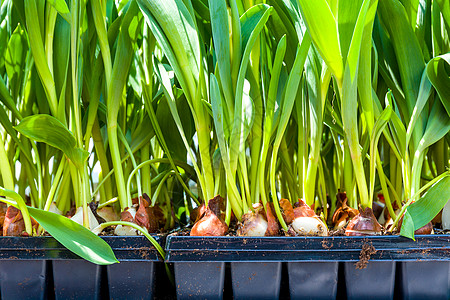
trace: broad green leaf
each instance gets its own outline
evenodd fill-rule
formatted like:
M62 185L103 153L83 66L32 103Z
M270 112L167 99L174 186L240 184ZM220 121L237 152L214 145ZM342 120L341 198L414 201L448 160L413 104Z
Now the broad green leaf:
M426 72L429 79L438 93L442 103L449 116L450 116L450 53L435 57L430 61L429 61L426 67Z
M370 27L373 22L374 14L373 14L368 17L368 12L370 4L372 3L376 6L377 1L364 0L360 9L358 15L354 29L348 54L346 58L346 67L350 67L350 73L352 81L353 81L357 73L362 41L364 33L368 34L372 31L365 32L366 21Z
M410 25L405 9L399 1L391 0L384 0L379 2L378 9L378 15L390 36L390 40L394 48L399 70L403 92L407 101L408 115L408 119L412 112L416 100L418 96L421 78L425 65L421 49L413 30Z
M27 29L31 51L32 52L36 68L45 91L46 99L53 115L57 116L58 99L56 93L55 84L46 58L43 41L43 34L39 20L38 8L35 1L28 1L25 7L25 12Z
M432 220L441 210L450 199L450 176L446 176L431 187L424 196L417 201L411 204L407 209L401 230L400 235L411 238L414 238L414 231L424 226Z
M30 214L48 233L69 250L83 258L95 264L102 265L109 265L118 262L110 246L103 240L95 234L81 225L63 216L50 212L35 208L27 207Z
M338 82L343 81L344 67L341 50L340 48L338 31L335 17L327 1L323 0L312 1L308 0L299 0L301 12L313 42L322 57L331 70Z
M445 23L448 31L450 32L450 2L446 0L436 0L439 6Z
M400 1L404 7L410 23L411 28L414 28L416 25L417 16L419 5L419 0L400 0Z
M54 7L57 12L69 23L71 23L71 17L70 12L66 3L64 0L47 0L48 3L53 7Z
M336 20L338 25L339 37L339 43L341 51L342 56L345 62L347 57L354 32L356 32L355 27L357 20L363 4L363 0L357 0L353 1L338 1L338 11L336 15Z
M402 155L405 153L406 149L406 130L399 116L394 112L391 116L391 120L389 126L390 126L394 141L398 148L398 152ZM392 92L389 91L386 95L386 100L392 108Z
M225 0L209 0L209 7L210 11L212 32L214 43L214 48L217 58L218 70L219 68L221 86L225 97L225 100L228 106L228 110L231 110L233 99L233 89L231 79L231 58L229 33L230 31L228 23L228 14L226 2Z
M406 210L403 218L401 232L400 230L400 235L410 238L414 240L414 233L415 229L414 221L411 216L408 210Z
M421 86L420 86L418 98L415 105L407 128L406 145L408 145L416 122L421 114L423 109L429 98L431 94L431 84L426 75L426 70L424 70L421 81Z
M56 91L57 95L64 95L64 88L67 83L67 78L69 75L70 47L70 24L58 17L55 24L53 42L53 74L56 87ZM61 98L60 102L64 101Z
M78 168L81 168L82 164L86 161L89 155L87 151L77 147L75 138L72 134L62 123L52 116L40 114L39 115L35 115L24 118L15 128L18 131L29 138L39 142L43 142L61 150Z
M12 96L15 100L19 95L23 78L23 72L25 65L26 57L28 49L26 34L22 26L19 24L14 31L10 38L7 49L5 55L5 65L6 71L8 75L9 87L12 92Z
M195 23L188 9L183 1L169 0L138 0L139 6L164 53L168 58L171 65L174 69L176 75L179 80L188 99L194 99L198 82L201 62L201 56L200 43Z
M375 118L379 113L374 108L374 102L377 102L373 95L375 94L373 90L377 87L378 73L378 60L376 48L372 41L374 20L378 3L378 1L370 1L370 5L368 9L364 24L360 49L357 80L358 88L359 101L361 109L364 114L367 124L369 132L373 129ZM376 64L372 64L373 60Z
M420 141L419 145L417 149L417 153L420 153L433 144L449 133L450 129L450 117L445 110L442 105L440 101L435 101L431 110L428 120L427 126L425 132L422 137Z

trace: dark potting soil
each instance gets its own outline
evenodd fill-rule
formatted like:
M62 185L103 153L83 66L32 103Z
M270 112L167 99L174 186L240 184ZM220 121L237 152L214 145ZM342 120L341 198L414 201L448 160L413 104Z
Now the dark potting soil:
M356 269L365 269L367 266L371 257L371 255L375 254L377 251L370 241L367 240L363 245L359 256L359 260L355 265Z

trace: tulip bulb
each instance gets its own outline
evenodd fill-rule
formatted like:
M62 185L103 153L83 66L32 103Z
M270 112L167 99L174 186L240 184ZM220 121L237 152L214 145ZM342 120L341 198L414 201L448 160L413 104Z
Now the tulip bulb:
M297 235L306 236L328 236L328 230L326 225L305 202L300 198L294 209L294 219L290 225L290 227Z
M224 235L228 230L228 226L223 220L223 214L220 212L223 211L225 207L223 197L217 196L209 200L207 209L199 216L198 220L191 229L190 236L220 236Z
M355 236L376 235L380 235L382 228L375 217L371 208L367 207L363 210L360 206L359 210L359 214L352 219L349 223L345 231L345 235L350 236Z

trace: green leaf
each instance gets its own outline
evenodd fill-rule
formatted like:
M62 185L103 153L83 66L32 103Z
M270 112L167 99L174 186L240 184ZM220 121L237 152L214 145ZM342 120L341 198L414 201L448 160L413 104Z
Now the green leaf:
M83 163L87 160L89 153L87 151L77 147L75 138L69 130L58 120L50 115L39 114L24 118L15 128L18 131L29 138L39 142L43 142L51 146L59 149L79 168L81 168Z
M411 238L414 238L414 231L424 226L430 222L441 210L450 199L450 176L446 176L430 188L424 196L417 201L413 203L407 208L400 233L400 235Z
M56 93L55 83L51 72L48 63L44 47L43 38L43 34L41 31L41 26L39 20L39 16L37 3L34 1L28 1L25 6L25 11L27 30L31 51L33 55L35 66L45 91L46 99L53 115L57 115L58 105L58 99Z
M377 152L378 154L377 147L378 141L387 124L390 119L393 112L391 106L387 106L380 115L374 125L374 126L370 141L370 193L369 195L371 198L374 192L375 178L376 158Z
M436 90L448 115L450 115L450 53L449 53L436 57L429 61L426 68L426 72L430 81Z
M312 1L308 0L299 0L301 10L304 21L305 19L306 26L314 44L322 57L331 70L333 74L340 83L343 80L344 68L341 51L339 43L339 36L335 17L327 1L323 0Z
M210 74L210 81L211 101L213 116L214 126L216 133L218 141L221 157L223 161L225 168L229 168L229 158L228 145L226 139L225 133L226 129L225 126L223 102L218 83L216 78L214 74Z
M270 6L263 4L259 4L252 7L240 18L242 32L242 38L241 42L244 49L242 53L238 76L236 86L234 113L234 120L231 133L230 144L230 153L239 153L241 148L242 140L242 128L243 116L242 114L244 109L243 104L243 100L245 76L247 72L247 68L250 61L250 57L251 51L259 35L263 29L269 18L272 10ZM230 156L230 161L232 172L236 172L237 168L238 156L236 155Z
M406 145L408 145L415 125L424 108L430 97L431 93L431 84L426 75L426 70L424 70L421 81L418 98L415 104L408 126L406 134L407 134L406 139Z
M439 0L435 1L437 2L440 8L444 22L445 22L447 29L447 31L450 31L450 2L446 0Z
M415 240L414 237L414 222L410 214L407 209L404 215L403 221L402 222L402 226L400 234L401 235L412 239Z
M66 3L64 0L47 0L47 1L65 20L69 23L71 22L71 17L70 12Z
M8 30L7 23L8 25L8 21L5 17L0 23L0 69L2 69L4 65L4 55L8 42Z
M420 46L412 27L410 25L406 11L400 1L388 0L379 1L378 11L378 15L390 36L390 40L393 45L399 68L403 93L407 101L408 113L411 114L416 100L418 96L422 73L425 66L424 60Z
M10 38L7 49L5 55L5 66L8 77L9 85L12 92L12 96L15 100L19 95L21 86L23 79L22 80L23 75L25 62L28 49L26 34L22 26L19 24L14 31Z
M118 262L110 246L103 240L95 234L81 225L63 216L35 208L28 207L29 213L46 231L69 250L83 258L95 264L102 265L106 265L113 264Z
M430 146L435 143L450 132L450 117L443 108L441 102L435 101L431 110L425 132L423 135L417 148L417 152L419 153L423 151Z
M167 57L185 93L188 100L195 98L199 76L201 60L201 52L199 39L196 25L188 9L183 1L169 0L137 0L139 6L162 50Z
M230 40L229 35L224 33L230 32L228 22L228 14L226 2L225 0L209 0L209 5L211 18L211 22L214 44L214 49L217 57L217 61L222 89L227 103L230 110L232 101L233 93L231 78L231 63Z

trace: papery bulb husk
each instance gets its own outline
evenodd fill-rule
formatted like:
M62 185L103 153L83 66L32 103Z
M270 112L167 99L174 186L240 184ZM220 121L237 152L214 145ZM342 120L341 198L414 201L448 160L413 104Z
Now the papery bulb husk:
M137 224L149 230L150 224L150 219L146 209L149 205L149 202L141 196L139 198L139 204L135 217L136 224Z
M328 230L325 224L305 202L301 198L295 206L294 211L294 219L290 225L288 233L301 236L328 236Z
M121 212L120 220L123 221L134 223L135 223L136 207L134 204L133 206L129 208L125 208L125 210Z
M89 224L89 229L93 229L97 227L99 224L91 209L89 205L87 208ZM76 212L70 219L75 222L81 225L83 225L83 207L78 207Z
M224 199L218 195L212 199L208 200L208 206L204 214L200 218L194 225L191 230L190 235L193 236L220 236L224 235L228 230L228 226L223 220L223 216L222 212L225 208Z
M333 225L335 230L338 230L346 226L349 221L349 220L353 219L357 214L358 216L359 211L353 208L348 206L347 203L348 200L345 192L339 192L337 195L337 202L336 209L332 217L331 221Z
M135 217L137 212L136 205L131 206L133 207L125 208L125 210L121 212L121 215L120 220L123 221L137 224L136 223ZM127 226L117 225L114 231L114 234L120 236L134 236L138 235L138 231L130 226ZM145 226L144 229L146 230Z
M52 212L59 215L60 215L64 214L60 211L55 203L56 202L52 202L49 209L49 212Z
M266 211L265 209L267 222L268 224L267 229L264 235L267 236L277 236L279 233L280 229L280 225L279 225L276 217L274 212L274 208L272 203L267 203L266 206Z
M7 209L8 208L6 203L0 202L0 226L3 226Z
M113 207L109 206L105 206L97 210L97 214L107 222L120 220L119 216L118 215L115 211Z
M154 233L160 231L164 226L166 222L166 218L162 209L157 205L154 206L145 208L149 217L149 226L148 230L150 233Z
M416 230L415 230L414 234L417 235L421 235L432 234L434 233L433 228L433 226L431 222L429 222L429 223L422 227Z
M297 203L295 204L294 213L294 218L303 217L312 217L317 216L313 209L312 209L306 204L304 200L300 199L299 199Z
M155 233L159 231L163 228L166 223L166 217L163 211L159 205L155 204L154 206L150 206L151 202L149 196L145 193L144 192L143 196L146 213L148 216L149 223L148 224L148 228L147 228L149 233Z
M3 236L21 236L22 234L25 230L25 224L20 210L10 205L7 209L3 225Z
M352 219L349 223L346 229L345 234L347 236L357 236L376 235L380 235L382 228L375 217L371 208L367 207L363 210L360 206L359 210L359 214Z
M117 225L114 231L114 234L118 236L131 236L142 235L142 233L134 228L129 226ZM147 230L144 226L143 229L143 230L147 232ZM95 229L94 230L95 232Z
M289 200L282 198L279 203L282 213L283 218L286 224L291 224L295 217L294 214L294 209L292 205Z
M194 223L201 219L206 211L207 208L206 207L204 203L201 204L201 205L193 209L190 215L190 218L193 223Z

